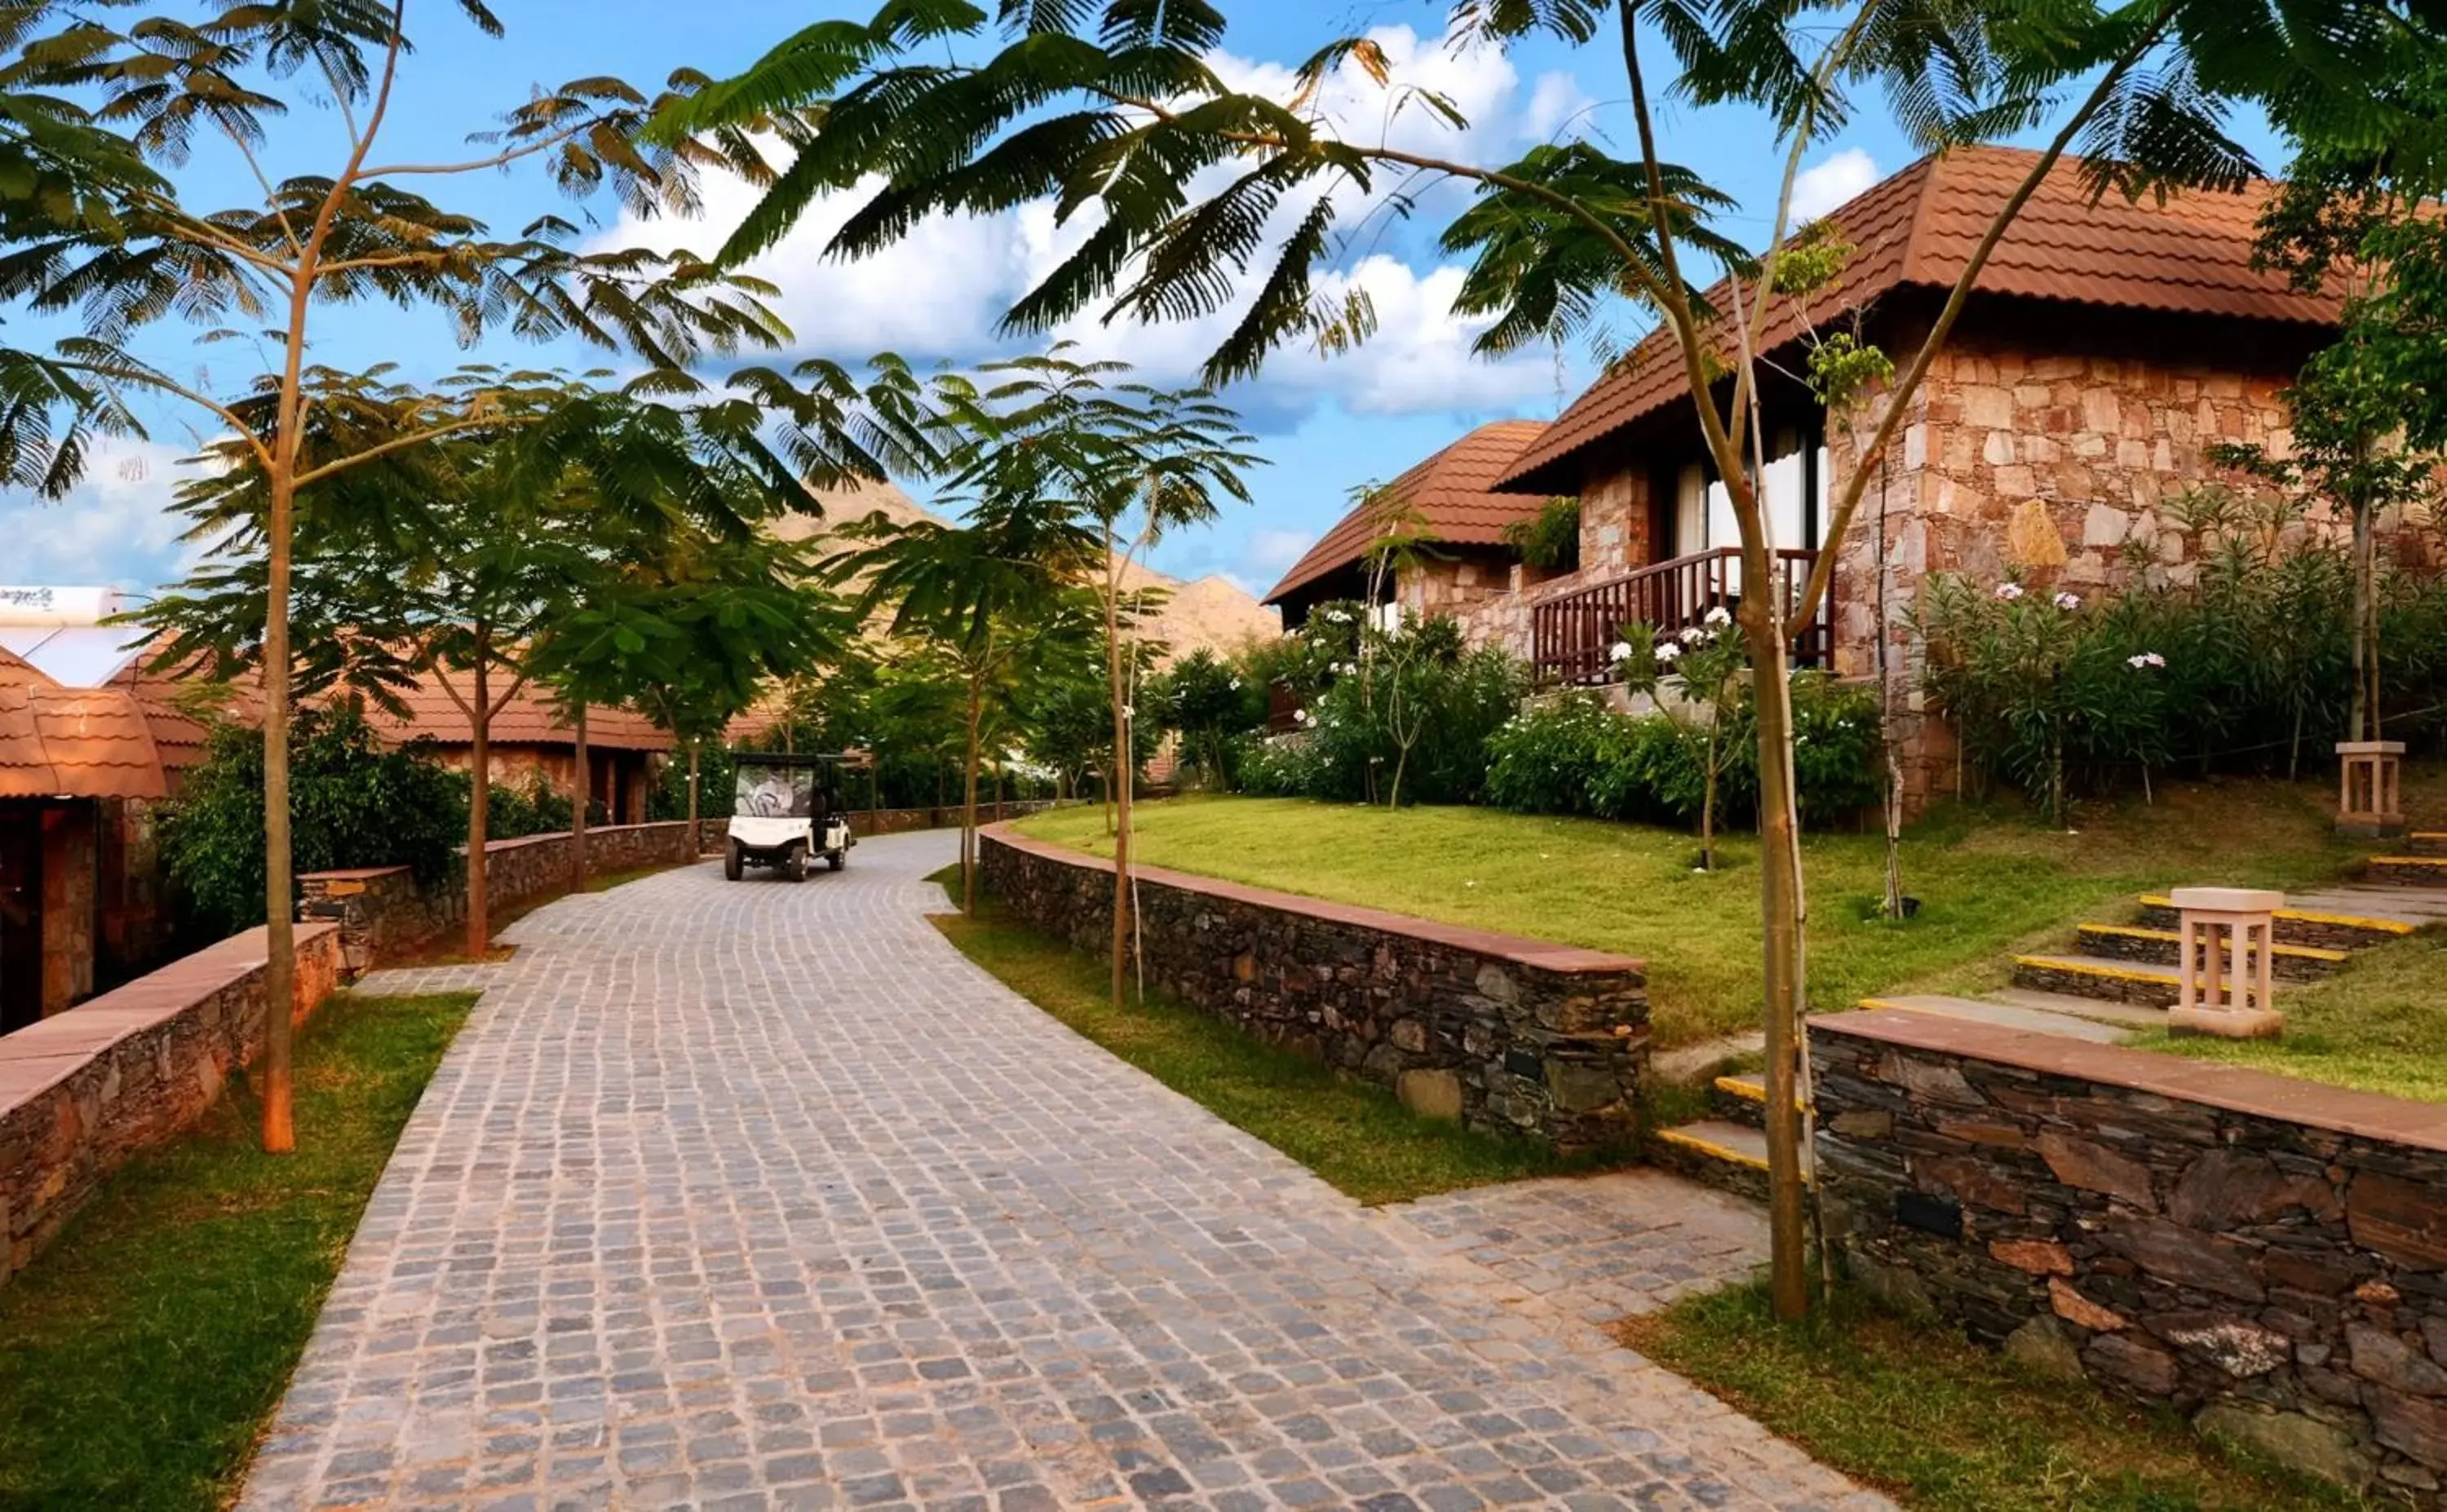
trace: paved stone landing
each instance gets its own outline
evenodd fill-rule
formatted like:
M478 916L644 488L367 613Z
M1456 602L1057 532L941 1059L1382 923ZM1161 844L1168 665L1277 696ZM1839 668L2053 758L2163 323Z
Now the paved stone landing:
M1589 1326L1750 1268L1760 1247L1756 1219L1725 1200L1649 1172L1457 1194L1374 1213L1067 1030L967 964L920 917L942 899L921 878L952 854L947 835L909 835L862 843L844 874L725 883L706 865L557 901L516 924L514 959L470 972L487 990L397 1147L245 1493L243 1507L723 1508L1369 1507L1862 1509L1887 1506ZM446 980L385 973L369 985L395 992Z

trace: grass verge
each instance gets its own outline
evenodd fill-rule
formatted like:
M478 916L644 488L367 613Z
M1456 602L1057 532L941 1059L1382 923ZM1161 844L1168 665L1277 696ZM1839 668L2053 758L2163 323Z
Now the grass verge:
M2447 968L2447 938L2426 934L2357 954L2333 976L2317 983L2283 988L2275 1001L2287 1019L2284 1035L2277 1040L2233 1041L2204 1036L2153 1034L2140 1044L2145 1048L2401 1096L2447 1103L2447 994L2440 991L2441 971Z
M2030 1381L1999 1357L1931 1327L1913 1326L1849 1300L1799 1325L1774 1322L1763 1290L1754 1287L1711 1294L1616 1326L1623 1343L1747 1413L1818 1459L1913 1508L1935 1512L2299 1512L2362 1505L2347 1493L2280 1469L2235 1460L2197 1437L2177 1418L2119 1404L2085 1385Z
M1466 808L1383 809L1278 800L1200 798L1146 803L1139 811L1137 854L1148 863L1641 957L1650 963L1653 1030L1661 1050L1755 1027L1760 987L1758 874L1755 838L1727 839L1717 872L1694 873L1695 839L1677 830ZM2130 918L2135 893L2189 881L2290 887L2330 879L2366 849L2332 836L2333 793L2324 786L2243 783L2159 785L2154 803L2086 805L2075 834L2050 829L2017 812L1945 806L1908 832L1901 859L1906 892L1923 900L1917 918L1898 923L1876 917L1885 847L1879 835L1828 833L1806 838L1812 1001L1825 1011L1847 1007L1871 992L1999 986L2014 950L2066 945L2073 923ZM1026 832L1088 851L1110 849L1095 809L1056 810L1020 822Z
M1010 921L985 906L976 918L949 913L932 920L953 945L986 971L1075 1031L1294 1159L1346 1194L1372 1205L1495 1181L1590 1168L1590 1161L1568 1162L1525 1140L1505 1139L1414 1116L1385 1089L1347 1078L1305 1056L1249 1038L1229 1024L1166 997L1116 1011L1108 1000L1107 968L1101 960Z
M474 1000L473 993L379 999L342 994L325 1007L298 1038L295 1069L297 1153L267 1157L256 1144L259 1105L242 1077L185 1136L139 1157L113 1178L46 1253L0 1293L0 1508L47 1512L210 1512L227 1504L304 1346L367 1200L407 1119Z

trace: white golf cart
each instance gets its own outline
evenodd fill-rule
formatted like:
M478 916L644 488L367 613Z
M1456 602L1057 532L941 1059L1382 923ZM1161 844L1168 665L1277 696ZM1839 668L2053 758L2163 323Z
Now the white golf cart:
M803 879L816 857L821 856L831 870L841 871L854 840L840 795L836 775L844 758L838 754L740 754L735 760L734 803L725 846L725 879L738 881L749 864L777 870L793 881Z

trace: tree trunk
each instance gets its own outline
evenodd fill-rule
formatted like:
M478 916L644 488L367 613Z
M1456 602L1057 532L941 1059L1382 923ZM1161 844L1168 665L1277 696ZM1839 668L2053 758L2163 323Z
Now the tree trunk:
M1745 601L1742 615L1752 655L1757 725L1761 835L1766 1122L1770 1171L1771 1298L1776 1316L1796 1319L1808 1312L1802 1129L1798 1095L1803 995L1802 956L1806 914L1794 799L1794 765L1787 646L1780 615L1763 594ZM1764 548L1746 552L1745 581L1769 583L1769 564Z
M2353 741L2377 740L2377 713L2372 694L2377 682L2371 671L2376 659L2373 631L2373 521L2367 505L2352 508L2352 545L2354 576L2353 631L2350 645L2352 680L2347 738Z
M1702 848L1702 867L1712 874L1715 869L1714 838L1714 812L1717 784L1717 766L1715 731L1712 726L1705 754L1706 763L1703 777ZM1712 708L1711 718L1716 716Z
M1111 703L1114 745L1110 784L1114 801L1113 899L1111 913L1110 995L1116 1009L1124 1003L1127 960L1130 925L1129 850L1134 773L1134 752L1125 687L1118 622L1118 586L1109 575L1104 605L1108 648L1109 691Z
M982 690L982 672L973 672L969 680L964 770L964 801L960 847L963 914L976 914L977 822Z
M587 877L586 841L592 787L590 757L587 734L587 706L581 699L577 705L573 719L575 773L572 830L572 891L584 891Z
M294 470L284 462L276 462L270 470L267 611L262 660L266 872L265 1049L262 1066L262 1145L267 1152L285 1153L294 1149L292 1071L292 1037L294 986L294 922L289 746L292 660L290 650L289 604L294 508ZM294 361L290 380L294 404Z
M700 808L701 747L698 741L692 739L689 748L689 769L687 790L687 815L690 853L692 858L702 854Z
M489 812L489 716L491 711L487 661L484 639L479 635L473 675L473 696L468 710L471 726L471 784L466 862L466 889L465 953L471 960L483 961L489 947L487 840ZM437 664L435 676L444 675Z

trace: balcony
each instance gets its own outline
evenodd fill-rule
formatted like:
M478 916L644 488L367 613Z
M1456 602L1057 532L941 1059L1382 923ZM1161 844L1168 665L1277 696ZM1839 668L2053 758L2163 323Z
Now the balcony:
M1613 680L1611 647L1622 639L1625 625L1645 624L1667 634L1699 623L1712 608L1735 609L1742 597L1740 550L1720 548L1670 559L1535 603L1531 609L1532 664L1541 686L1603 684ZM1834 603L1831 584L1816 616L1794 636L1793 660L1799 666L1828 667L1831 657ZM1818 554L1807 549L1784 549L1774 552L1774 586L1786 605L1797 601Z

